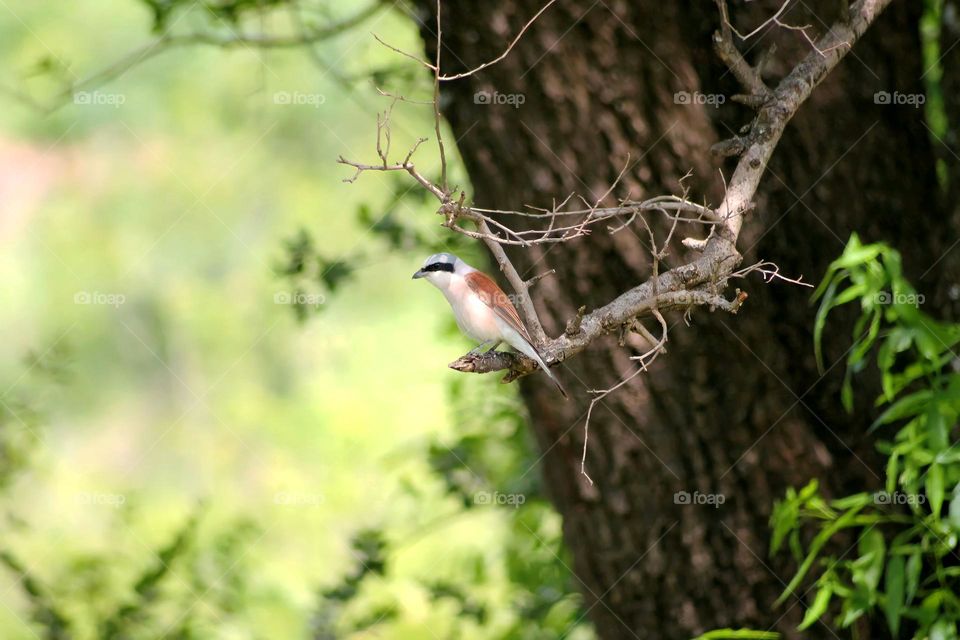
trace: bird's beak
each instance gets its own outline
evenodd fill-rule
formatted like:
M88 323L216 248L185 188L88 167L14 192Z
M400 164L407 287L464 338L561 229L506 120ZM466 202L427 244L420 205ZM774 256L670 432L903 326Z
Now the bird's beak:
M419 270L413 274L412 279L418 279L424 277L424 273L421 268L421 270Z

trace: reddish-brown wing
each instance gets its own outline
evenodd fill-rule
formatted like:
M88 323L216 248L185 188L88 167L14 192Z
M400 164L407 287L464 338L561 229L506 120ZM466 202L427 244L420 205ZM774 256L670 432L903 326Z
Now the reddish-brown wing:
M495 282L487 275L478 271L474 271L464 276L465 281L471 290L478 295L482 301L493 309L497 316L506 322L513 328L532 346L533 342L527 330L523 324L516 309L509 298Z

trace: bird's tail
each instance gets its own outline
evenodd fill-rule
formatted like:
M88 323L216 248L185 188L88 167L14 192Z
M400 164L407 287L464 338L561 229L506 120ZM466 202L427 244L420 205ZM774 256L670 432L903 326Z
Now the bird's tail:
M525 348L520 350L526 355L535 360L543 371L549 376L565 399L569 397L566 391L555 375L553 373L546 364L536 348L528 344L524 341L523 345Z
M542 361L542 359L538 359L538 363L546 374L547 374L554 383L558 390L565 399L568 399L568 395L564 388L557 378L546 365Z

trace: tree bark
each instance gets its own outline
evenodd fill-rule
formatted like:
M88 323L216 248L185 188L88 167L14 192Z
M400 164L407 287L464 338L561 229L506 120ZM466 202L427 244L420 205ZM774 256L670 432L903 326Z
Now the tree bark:
M768 558L769 514L784 490L817 477L828 493L840 495L880 486L883 470L864 427L869 423L869 390L855 417L842 413L837 390L850 328L837 329L827 338L828 376L820 378L812 355L810 290L756 279L741 284L751 296L737 316L696 311L689 326L673 315L668 350L651 369L599 403L593 412L586 463L593 485L579 472L589 389L611 388L636 366L628 358L646 350L637 336L622 347L610 336L557 369L573 398L562 403L545 375L528 376L520 384L543 455L543 473L550 496L560 513L588 610L601 638L686 638L720 626L772 628L792 637L810 593L773 610L772 604L796 568L785 557ZM679 180L692 169L691 190L716 205L732 165L712 158L708 149L749 122L753 113L728 99L741 90L711 50L711 36L719 21L714 3L562 0L547 10L503 61L474 76L444 85L441 100L470 175L478 207L548 206L575 191L591 201L600 197L630 160L621 189L605 202L679 192ZM918 278L931 265L931 251L944 235L935 197L918 206L918 194L936 194L935 158L920 108L875 104L875 91L923 92L918 22L921 2L895 2L800 111L775 152L738 245L747 265L761 258L775 260L785 274L816 281L855 230L868 240L886 240L903 251L908 274ZM532 292L547 333L557 335L581 305L598 306L651 275L649 241L640 227L609 235L600 230L576 243L507 251L526 278L552 267L557 274L540 282ZM543 4L542 0L458 1L442 5L444 73L459 73L495 57ZM774 28L754 42L749 59L775 41L778 48L768 71L779 79L811 47L799 32ZM839 15L840 2L824 0L787 13L784 20L821 34ZM732 3L734 24L744 33L774 14L781 2ZM428 55L434 57L436 3L420 0L420 17ZM678 101L678 92L725 95L721 107ZM723 496L724 504L678 504L677 493ZM520 106L476 97L522 94ZM803 632L803 638L835 637L824 625ZM685 260L679 245L666 260L668 267ZM936 268L924 278L940 288Z

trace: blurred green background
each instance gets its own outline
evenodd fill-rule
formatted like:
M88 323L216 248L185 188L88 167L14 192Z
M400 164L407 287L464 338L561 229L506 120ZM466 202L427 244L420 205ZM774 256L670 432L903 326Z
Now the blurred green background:
M38 637L357 638L590 638L559 542L560 520L539 496L539 474L512 388L479 376L459 377L445 366L471 346L456 333L441 295L410 277L426 253L449 240L430 204L395 177L371 172L349 185L337 155L371 162L375 157L376 114L390 105L366 78L372 70L402 68L382 81L412 94L429 91L428 80L372 39L372 31L409 52L422 49L414 22L397 11L381 11L360 27L308 50L194 46L152 55L104 84L88 87L48 115L29 103L54 104L66 87L150 43L153 19L146 3L129 0L92 0L64 3L0 0L0 59L3 68L0 119L0 328L0 453L3 565L0 569L0 637L17 639ZM429 109L400 103L393 113L393 148L402 154L419 135L432 135ZM477 505L478 495L504 488L526 497L523 507ZM267 10L246 18L245 28L283 29L285 16ZM231 30L199 12L182 11L177 27ZM435 149L426 143L416 157L427 172L438 170ZM298 315L290 300L307 301Z

